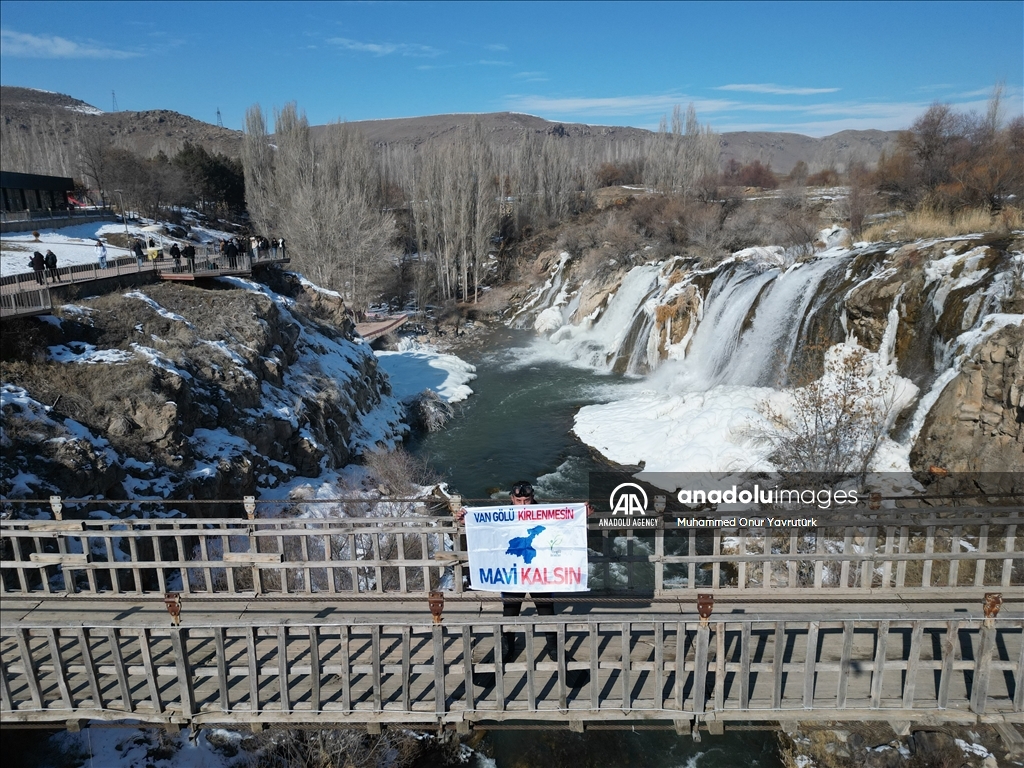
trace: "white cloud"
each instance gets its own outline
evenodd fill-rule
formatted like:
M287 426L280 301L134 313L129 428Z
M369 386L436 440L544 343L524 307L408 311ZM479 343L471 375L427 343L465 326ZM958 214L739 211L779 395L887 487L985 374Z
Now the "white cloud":
M529 95L508 95L506 99L510 109L517 111L543 113L573 113L581 115L635 115L669 111L677 104L686 104L693 102L698 112L713 112L736 107L737 102L722 100L702 100L676 94L671 95L648 95L605 97L573 97L563 98Z
M383 56L395 54L411 57L434 57L440 55L441 51L433 47L418 44L400 43L375 43L363 42L341 37L327 39L327 42L347 50L363 53L368 53L378 56Z
M783 95L811 95L838 92L840 88L820 88L802 87L782 86L770 83L764 84L732 84L716 87L717 90Z
M0 33L0 48L4 56L23 58L80 59L125 59L139 57L141 53L106 48L91 42L78 42L56 36L36 35L17 32L4 28Z

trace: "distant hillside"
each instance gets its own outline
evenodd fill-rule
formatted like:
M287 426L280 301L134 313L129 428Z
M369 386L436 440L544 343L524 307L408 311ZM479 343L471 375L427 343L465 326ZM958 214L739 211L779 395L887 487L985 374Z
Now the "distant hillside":
M169 156L176 154L186 141L201 145L210 152L239 157L242 133L205 123L169 110L103 112L91 105L67 95L11 86L0 86L0 164L5 170L68 176L80 176L77 141L83 134L93 132L109 137L118 144L144 156L153 156L162 151Z
M502 143L515 143L524 131L562 136L568 141L585 141L597 144L595 156L601 159L613 144L641 141L652 134L648 130L629 127L552 122L532 115L503 112L479 114L456 114L353 122L349 124L359 127L372 143L383 145L421 144L427 140L467 130L475 121L479 121L484 132ZM851 160L874 165L884 149L890 148L899 132L872 130L849 130L820 139L792 133L754 132L729 132L721 134L722 141L721 168L734 158L742 164L757 160L769 164L778 173L787 173L802 159L812 172L831 166L842 172Z
M216 126L167 110L105 112L68 95L11 86L0 86L0 163L5 170L72 176L80 176L75 137L94 131L143 156L152 156L161 151L172 157L186 141L202 145L210 152L239 157L242 133ZM594 156L600 160L616 158L615 145L641 142L651 134L647 130L621 126L599 126L575 123L559 123L520 113L502 112L479 114L455 114L354 122L374 145L419 145L428 140L468 129L478 120L484 132L500 143L514 143L526 132L557 135L567 141L593 143ZM792 133L752 132L722 133L722 167L734 158L742 164L756 159L770 164L777 173L787 173L802 159L812 171L831 166L841 171L853 159L871 165L895 139L896 131L844 131L819 139Z

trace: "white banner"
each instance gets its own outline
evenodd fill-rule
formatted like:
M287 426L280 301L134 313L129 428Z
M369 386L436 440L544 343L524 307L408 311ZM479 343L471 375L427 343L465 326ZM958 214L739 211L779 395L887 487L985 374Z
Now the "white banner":
M535 505L468 508L465 520L472 588L477 590L507 592L579 592L588 590L586 504Z

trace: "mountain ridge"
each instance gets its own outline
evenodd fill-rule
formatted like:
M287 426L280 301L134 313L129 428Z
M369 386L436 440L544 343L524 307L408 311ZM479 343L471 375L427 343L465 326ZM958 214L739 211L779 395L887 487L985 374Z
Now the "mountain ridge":
M210 152L239 157L243 132L207 123L167 109L106 112L66 94L6 85L0 87L0 158L5 169L59 175L75 175L69 147L83 127L116 138L120 144L146 157L160 152L172 157L187 141L201 145ZM519 112L461 113L355 121L348 123L361 129L368 140L377 146L417 145L480 124L483 131L502 143L516 143L525 131L595 144L595 155L613 157L616 144L642 141L653 132L640 128L559 122ZM820 138L785 132L751 131L721 133L721 168L733 160L743 164L756 160L769 165L779 174L789 173L798 162L805 161L811 172L830 167L842 172L851 161L874 165L882 152L892 147L898 131L848 130ZM53 159L38 156L48 141ZM323 132L325 125L312 126L314 133Z

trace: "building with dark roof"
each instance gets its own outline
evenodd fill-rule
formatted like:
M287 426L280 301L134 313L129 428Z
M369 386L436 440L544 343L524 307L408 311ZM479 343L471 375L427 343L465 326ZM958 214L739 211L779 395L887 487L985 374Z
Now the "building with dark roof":
M0 189L2 189L2 209L5 213L67 210L69 206L68 195L74 191L74 181L69 178L12 172L0 171Z

